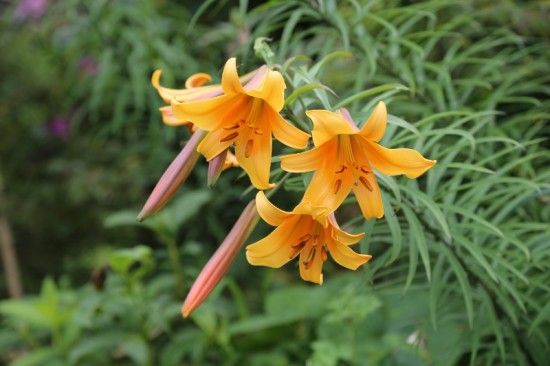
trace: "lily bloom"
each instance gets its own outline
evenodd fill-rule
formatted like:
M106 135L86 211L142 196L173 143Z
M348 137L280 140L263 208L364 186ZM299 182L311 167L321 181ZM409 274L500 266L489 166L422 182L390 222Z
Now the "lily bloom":
M181 125L187 127L192 134L190 139L165 171L156 185L138 216L139 222L159 211L171 198L185 181L196 164L200 155L197 151L197 147L204 137L206 132L195 127L191 121L182 120L173 115L172 106L168 105L160 108L164 124L175 126ZM151 82L163 100L168 104L175 97L185 100L193 100L220 95L224 92L220 85L202 86L211 80L210 74L198 73L191 76L185 81L185 89L170 89L160 85L161 70L157 70L152 75ZM221 171L238 165L234 156L230 151L225 150L212 160L209 165L208 186L214 185ZM242 80L248 80L254 75L253 73L243 76Z
M209 132L197 149L210 161L231 145L235 146L236 159L249 176L252 183L257 189L267 189L273 186L269 182L272 147L272 135L284 144L296 148L306 148L309 135L287 122L279 113L283 107L285 83L281 74L262 66L244 86L238 76L235 58L230 58L223 69L221 85L223 90L223 95L199 100L190 100L189 95L175 96L171 103L174 116L185 121L191 120L196 126Z
M340 205L352 190L365 218L381 218L384 213L380 189L373 171L373 168L386 175L404 174L409 178L416 178L432 167L437 161L424 158L419 152L412 149L403 148L391 149L383 147L379 143L384 134L387 123L387 113L385 104L380 101L361 129L356 126L347 110L343 109L336 113L324 110L310 110L305 113L313 122L312 135L315 147L308 151L281 157L281 168L289 172L316 172L305 192L303 201L329 208L332 212Z
M354 270L371 259L370 255L356 253L349 246L358 242L364 237L364 233L358 234L350 234L340 229L333 214L327 216L325 208L311 206L303 201L291 213L281 210L272 204L266 197L264 193L260 191L256 197L256 207L261 218L269 224L276 227L272 233L257 242L246 247L246 257L250 264L279 268L299 255L299 269L300 275L304 280L319 284L323 283L322 265L328 258L328 252L336 262L346 268Z

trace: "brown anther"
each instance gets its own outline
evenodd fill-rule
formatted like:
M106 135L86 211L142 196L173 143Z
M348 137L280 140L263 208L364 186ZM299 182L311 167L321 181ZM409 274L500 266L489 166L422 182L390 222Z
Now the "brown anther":
M343 180L340 179L336 180L334 187L334 192L332 193L336 194L339 190L341 186L342 181Z
M220 142L226 142L231 140L237 137L239 134L238 132L234 132L228 135L227 135L220 140Z
M253 140L251 139L249 139L246 144L245 149L245 150L244 154L247 159L250 155L252 151L253 147Z
M360 169L363 173L368 174L372 172L364 166L360 166L362 167Z
M341 173L348 168L344 165L342 165L335 173L339 174L340 173Z
M321 251L322 260L325 261L328 259L327 250L326 246L322 246Z
M255 128L254 131L255 134L259 135L263 135L263 131L259 128Z
M310 234L306 234L304 235L298 239L299 243L305 242L304 243L308 241L312 238L312 235Z
M239 128L239 124L237 123L235 123L233 124L222 128L225 130L233 130Z
M305 261L303 261L303 265L304 264L306 269L309 269L311 266L313 262L313 260L315 256L316 251L316 247L312 247L309 252Z
M293 245L291 245L292 250L289 256L290 259L294 258L304 247L305 246L305 242L300 242Z
M251 129L255 128L254 127L254 123L251 123L251 122L247 124L247 127Z
M363 186L365 186L368 190L372 192L373 190L373 188L369 181L364 176L360 176L362 177L359 177L359 180Z

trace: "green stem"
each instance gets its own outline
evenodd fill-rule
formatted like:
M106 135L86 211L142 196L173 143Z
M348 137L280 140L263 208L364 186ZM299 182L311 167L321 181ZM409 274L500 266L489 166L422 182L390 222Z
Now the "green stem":
M165 241L171 266L175 276L176 287L176 291L178 296L184 296L184 276L183 267L180 260L180 256L178 246L175 240L170 238L169 240L168 237Z

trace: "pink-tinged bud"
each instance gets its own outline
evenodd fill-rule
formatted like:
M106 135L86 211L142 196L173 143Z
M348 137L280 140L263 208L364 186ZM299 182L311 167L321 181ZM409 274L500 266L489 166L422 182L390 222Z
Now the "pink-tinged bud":
M254 199L245 208L229 233L202 270L192 286L184 302L182 309L182 313L183 317L188 317L194 310L200 306L207 297L214 289L229 269L237 254L253 230L257 223L259 218Z
M212 187L217 181L221 173L225 168L228 150L226 149L209 161L208 171L207 182L208 187Z
M172 162L159 180L138 216L137 219L141 221L159 211L175 193L187 178L195 165L200 155L197 151L197 147L207 132L198 129L191 137L182 150Z

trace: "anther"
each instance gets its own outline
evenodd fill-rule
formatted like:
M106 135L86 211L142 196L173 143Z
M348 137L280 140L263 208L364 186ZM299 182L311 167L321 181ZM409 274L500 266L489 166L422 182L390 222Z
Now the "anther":
M292 250L289 256L290 259L294 258L304 247L305 246L305 242L300 242L291 246Z
M316 249L314 246L309 252L307 257L305 261L303 261L303 265L304 264L306 269L309 269L311 266L313 262L314 256L315 258Z
M228 135L227 135L220 140L220 142L226 142L231 140L237 137L239 134L238 132L234 132Z
M328 259L327 250L326 246L322 246L321 251L322 260L325 261Z
M339 190L341 186L342 181L343 180L340 179L336 180L334 188L334 192L332 193L336 194Z
M337 172L334 172L338 174L343 172L347 167L344 165L342 165L339 170L335 171Z
M225 130L233 130L239 128L239 124L237 123L230 125L222 128Z
M364 173L367 174L371 173L372 172L365 167L366 166L361 166L360 170Z
M263 131L259 128L255 128L254 131L255 134L259 135L263 135Z
M362 176L358 178L360 179L359 180L363 186L365 186L368 190L372 192L373 190L373 188L369 181L363 176Z
M310 240L312 236L311 234L306 234L304 235L298 239L299 244L300 243L304 242L304 243Z
M253 140L251 139L249 139L246 144L245 149L245 150L244 154L247 159L250 155L252 151L253 147Z

